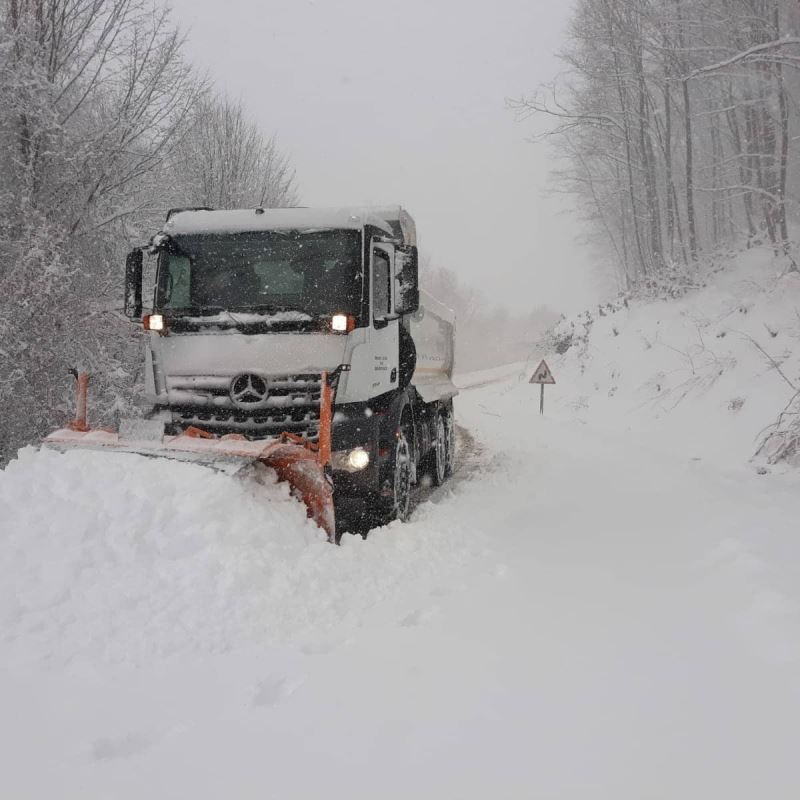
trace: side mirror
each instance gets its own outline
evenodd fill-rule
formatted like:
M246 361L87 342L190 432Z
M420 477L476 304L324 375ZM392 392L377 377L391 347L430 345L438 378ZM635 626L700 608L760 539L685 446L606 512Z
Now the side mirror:
M142 250L138 248L128 253L126 260L124 298L124 314L131 319L140 319L142 314L142 290L143 256Z
M419 307L419 271L418 250L416 246L401 246L396 248L395 261L395 277L397 282L395 296L395 310L397 314L402 315L415 313Z

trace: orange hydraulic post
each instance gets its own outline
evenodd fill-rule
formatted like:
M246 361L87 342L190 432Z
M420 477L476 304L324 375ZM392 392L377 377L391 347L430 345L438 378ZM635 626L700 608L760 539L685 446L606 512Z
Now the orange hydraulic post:
M318 448L318 462L323 468L329 464L331 460L331 433L333 413L333 393L332 388L329 382L329 376L327 372L323 372L321 378L322 385L321 390L320 413L319 443Z
M76 374L76 412L74 420L70 422L68 427L72 430L80 432L86 432L90 430L87 421L88 392L89 374L85 372Z

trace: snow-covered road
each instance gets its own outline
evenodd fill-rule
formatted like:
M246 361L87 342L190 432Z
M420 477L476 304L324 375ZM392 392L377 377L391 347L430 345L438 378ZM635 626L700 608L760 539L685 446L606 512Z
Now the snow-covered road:
M570 412L568 381L551 389L545 417L538 417L538 392L513 369L471 378L457 405L458 418L480 445L467 475L418 509L412 522L376 531L366 542L349 536L340 549L323 544L278 486L271 488L272 502L239 481L178 463L154 468L141 458L26 453L0 476L2 675L0 686L0 798L487 798L795 798L800 795L800 524L800 481L796 475L760 475L747 464L722 467L656 438L593 427Z

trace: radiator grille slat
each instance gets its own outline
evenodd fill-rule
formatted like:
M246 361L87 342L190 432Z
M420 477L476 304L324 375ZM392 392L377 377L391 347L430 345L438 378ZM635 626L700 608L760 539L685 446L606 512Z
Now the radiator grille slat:
M172 376L167 378L169 404L174 423L182 428L193 426L205 429L217 434L238 433L254 438L266 438L288 432L306 436L313 441L318 439L321 390L321 373L297 373L285 375L262 375L268 386L268 397L264 408L246 410L237 406L230 397L231 378L211 376Z

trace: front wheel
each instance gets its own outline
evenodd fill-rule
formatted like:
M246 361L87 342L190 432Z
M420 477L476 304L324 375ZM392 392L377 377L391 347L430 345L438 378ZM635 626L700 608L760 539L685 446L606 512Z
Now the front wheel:
M453 411L451 406L444 414L445 444L445 477L450 477L453 473L455 469L456 447L456 435Z
M397 432L393 462L393 477L392 496L390 512L390 519L407 520L410 514L411 489L413 472L413 466L411 448L404 429Z
M448 443L447 422L445 414L438 414L436 421L435 438L433 450L433 464L432 475L434 486L441 486L448 476Z

